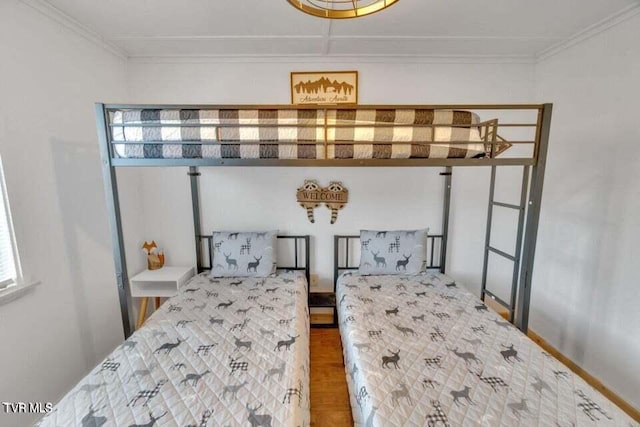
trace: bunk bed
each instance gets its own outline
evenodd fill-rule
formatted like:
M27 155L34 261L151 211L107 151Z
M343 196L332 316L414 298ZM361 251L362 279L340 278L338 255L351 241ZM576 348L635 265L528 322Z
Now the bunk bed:
M552 110L552 104L384 105L328 106L256 105L146 105L96 104L97 125L113 247L122 319L126 337L132 332L128 306L129 278L125 259L116 170L123 167L187 167L190 184L197 260L202 259L203 249L199 192L199 167L227 166L360 167L443 167L441 174L444 178L442 236L440 255L441 272L445 272L453 166L491 167L491 176L482 289L482 297L488 297L505 306L512 322L523 331L527 329L533 265ZM513 255L491 246L492 213L494 209L512 209L518 211L517 243ZM519 204L493 200L497 169L502 166L522 166L522 190ZM486 286L488 265L490 256L501 256L513 262L513 277L510 297L500 296Z
M366 275L359 273L354 252L359 236L335 236L338 313L347 380L353 417L356 426L489 425L539 425L574 426L578 425L631 426L636 425L630 417L576 374L541 348L513 325L465 289L464 285L439 272L438 258L433 256L441 243L441 236L429 236L427 269L416 275ZM369 244L361 249L361 257L370 261L374 247ZM388 264L393 254L384 253Z
M481 298L490 298L507 309L509 321L522 331L527 332L532 275L552 110L551 104L459 105L368 105L346 106L232 105L144 105L96 104L97 123L121 311L125 338L131 334L130 312L128 306L129 278L126 264L116 169L126 167L187 167L190 184L197 266L199 273L206 270L203 254L211 249L201 230L199 168L228 166L353 167L441 167L444 185L442 226L438 239L431 239L431 265L446 273L453 167L490 167L491 173ZM511 254L492 245L493 209L511 209L518 213L516 243ZM522 168L520 201L515 203L494 199L498 167L517 166ZM513 262L513 271L510 296L498 295L487 278L489 259L495 255ZM335 263L339 265L337 251Z
M309 236L290 236L278 236L278 240L289 244L296 253L294 264L290 266L279 266L275 275L264 277L212 277L209 271L214 264L214 251L206 253L205 270L180 287L178 295L170 298L152 314L145 324L119 346L70 391L40 422L39 426L76 425L180 425L245 425L247 421L269 420L271 425L294 426L309 424L309 321L308 314ZM212 236L201 236L209 248Z

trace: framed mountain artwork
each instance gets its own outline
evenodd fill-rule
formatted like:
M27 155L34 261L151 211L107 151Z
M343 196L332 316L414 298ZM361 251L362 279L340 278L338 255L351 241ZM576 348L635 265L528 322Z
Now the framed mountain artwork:
M325 72L291 72L291 103L295 105L352 104L357 104L358 100L358 71L327 71Z

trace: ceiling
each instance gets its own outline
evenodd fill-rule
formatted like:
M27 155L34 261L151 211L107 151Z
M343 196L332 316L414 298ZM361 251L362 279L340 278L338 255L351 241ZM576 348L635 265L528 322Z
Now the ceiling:
M153 57L189 57L330 56L503 57L535 57L599 25L603 25L621 15L640 6L639 0L402 0L387 10L367 17L351 20L327 20L306 15L282 0L21 0L31 6L68 20L122 55L130 58Z

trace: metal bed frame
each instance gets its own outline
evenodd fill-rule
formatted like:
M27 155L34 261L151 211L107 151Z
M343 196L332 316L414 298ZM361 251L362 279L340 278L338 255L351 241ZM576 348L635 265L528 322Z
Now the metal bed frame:
M203 241L211 238L202 234L199 196L198 167L221 166L239 166L350 167L354 166L375 167L443 167L444 187L442 232L440 236L431 236L440 240L439 265L431 264L445 272L449 227L449 217L451 201L452 171L454 166L491 166L490 194L488 208L481 297L489 296L509 310L509 318L522 331L527 331L532 277L552 112L552 104L401 105L311 106L273 105L133 105L96 103L95 109L114 260L123 326L126 338L132 333L128 309L129 279L126 262L116 169L120 167L187 167L190 180L195 242L198 271L205 269L203 258ZM418 158L396 159L239 159L217 158L120 158L115 154L109 112L133 109L176 110L213 109L282 110L324 110L324 123L310 126L324 130L324 144L376 144L370 141L327 141L328 130L340 127L374 127L409 126L383 124L349 125L329 124L326 119L328 110L350 109L366 110L385 109L488 110L503 112L518 111L536 112L535 123L487 121L471 125L411 125L417 127L431 128L433 133L437 127L475 127L484 129L482 144L491 149L486 158ZM519 210L515 255L512 255L491 246L492 216L495 207ZM487 289L487 270L490 253L504 257L514 263L510 301L504 301ZM523 174L520 201L517 205L495 200L496 170L500 166L523 166ZM511 145L523 144L532 147L532 155L514 158L495 156L497 147L505 142L497 132L509 128L535 128L535 137L530 140L506 140ZM452 141L447 144L464 146L478 143L478 141ZM180 142L143 141L135 144L184 144ZM435 141L407 142L419 145L436 145L444 143ZM200 124L171 124L170 127L205 127ZM202 145L226 143L237 144L242 142L203 142L193 142ZM285 124L284 127L310 127L302 124ZM261 127L257 125L239 124L235 127ZM137 127L153 127L159 124L142 124ZM308 250L308 236L290 236L305 239ZM305 259L308 270L309 254L307 249ZM269 123L269 128L282 126ZM288 141L287 144L309 142ZM296 259L295 269L300 269ZM344 236L350 239L356 236Z

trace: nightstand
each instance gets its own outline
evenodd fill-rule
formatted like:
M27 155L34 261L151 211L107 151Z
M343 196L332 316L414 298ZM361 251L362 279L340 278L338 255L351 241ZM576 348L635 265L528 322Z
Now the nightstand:
M336 297L334 292L311 292L309 296L309 308L333 308L333 319L332 323L311 323L311 327L318 328L334 328L338 326L337 316L336 301Z
M194 267L166 266L157 270L146 270L136 275L130 279L131 297L141 298L139 315L136 325L136 329L140 328L146 319L147 306L149 297L155 298L155 308L157 309L160 305L160 298L166 298L174 296L178 293L178 289L188 281L195 273Z

